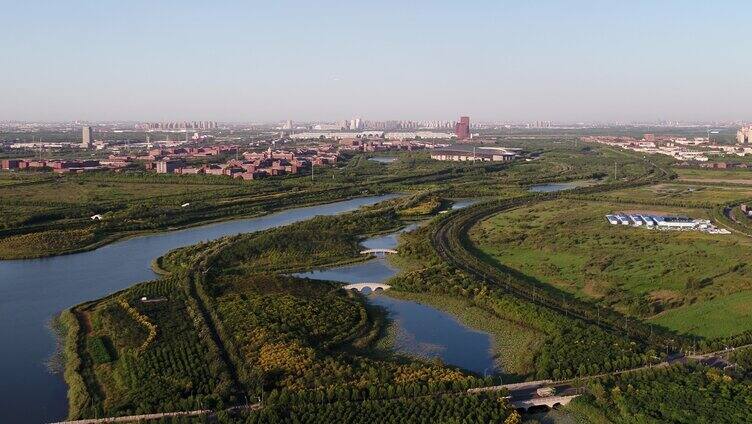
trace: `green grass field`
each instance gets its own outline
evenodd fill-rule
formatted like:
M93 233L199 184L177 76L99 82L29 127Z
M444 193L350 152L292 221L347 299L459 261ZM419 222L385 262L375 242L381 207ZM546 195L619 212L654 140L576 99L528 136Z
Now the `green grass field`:
M500 214L477 225L471 232L471 236L480 249L496 261L577 296L594 300L635 316L650 317L665 311L667 317L684 307L692 310L723 295L749 292L752 288L752 270L747 265L752 257L752 240L738 235L714 235L697 232L653 231L642 228L612 226L604 218L604 214L622 211L649 211L684 214L697 218L706 216L706 210L560 199ZM708 327L721 328L728 327L723 314L718 313L709 319L696 315ZM666 318L665 325L681 331L696 327L699 323L673 321ZM752 321L748 321L734 331L739 332L752 328ZM731 334L722 329L718 334Z
M716 183L747 184L752 184L752 169L692 169L680 168L675 170L680 180L691 181L702 181Z
M712 186L664 183L645 187L639 187L599 194L600 197L608 200L647 203L655 202L657 204L672 204L692 206L704 206L720 205L736 201L740 201L752 198L752 188L733 186Z
M684 333L697 335L710 338L727 336L739 333L752 327L752 291L745 291L723 296L674 309L669 310L654 317L651 321L669 328L672 328Z
M133 201L149 198L169 196L179 196L193 193L218 190L227 187L222 185L200 184L153 183L133 181L129 182L117 181L101 181L71 178L53 179L45 183L26 185L20 194L14 186L6 187L0 183L0 197L13 196L23 204L53 203L76 204L87 202L121 201L127 199ZM180 201L179 197L176 202Z

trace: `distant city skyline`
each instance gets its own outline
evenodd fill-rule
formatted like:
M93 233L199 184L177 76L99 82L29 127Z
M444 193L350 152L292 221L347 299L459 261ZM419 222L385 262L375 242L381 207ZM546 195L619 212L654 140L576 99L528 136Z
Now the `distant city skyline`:
M561 122L591 122L752 120L750 76L752 37L748 37L752 4L740 1L638 1L617 3L593 1L557 2L553 1L385 2L376 7L365 3L279 1L247 4L186 2L81 2L9 2L2 7L7 18L0 39L0 52L9 60L0 74L0 119L32 121L181 121L188 118L222 122L327 121L350 119L389 120L405 117L415 120L455 119L468 114L474 122L548 121Z

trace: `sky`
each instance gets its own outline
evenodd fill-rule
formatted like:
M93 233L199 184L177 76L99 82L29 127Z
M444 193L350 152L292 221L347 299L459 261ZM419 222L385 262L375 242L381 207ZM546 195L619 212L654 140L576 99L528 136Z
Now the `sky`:
M752 2L675 0L585 1L505 0L489 1L228 1L0 0L0 120L56 121L75 120L206 120L252 122L283 120L398 119L453 119L466 114L476 121L553 120L559 122L662 120L752 120Z

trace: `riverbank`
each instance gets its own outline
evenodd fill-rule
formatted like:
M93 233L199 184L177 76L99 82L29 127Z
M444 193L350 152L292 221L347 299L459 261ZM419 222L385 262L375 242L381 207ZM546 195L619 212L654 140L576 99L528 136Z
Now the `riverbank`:
M166 233L233 221L257 218L272 214L292 208L288 207L273 209L260 213L230 215L221 218L197 221L182 225L165 227L164 228L123 232L109 235L88 245L72 249L67 249L45 254L29 254L17 251L7 252L2 245L7 240L17 236L12 236L5 239L0 239L0 261L7 260L24 260L45 258L68 255L92 251L107 245L117 242L125 241L134 238ZM341 198L319 202L310 202L295 206L295 208L306 207L330 204L353 199L372 196L374 194L367 194L360 196L346 196Z

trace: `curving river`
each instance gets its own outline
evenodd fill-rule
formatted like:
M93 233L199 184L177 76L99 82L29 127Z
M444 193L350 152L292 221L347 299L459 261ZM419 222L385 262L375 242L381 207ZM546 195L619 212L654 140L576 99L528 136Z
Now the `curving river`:
M47 325L53 316L66 308L90 300L96 299L138 283L156 278L149 265L152 260L175 248L234 234L257 231L290 224L320 215L332 215L351 211L392 198L397 195L384 195L359 198L328 204L292 209L256 218L242 219L127 239L87 252L41 259L0 261L0 376L0 397L3 401L0 410L0 423L38 423L63 419L67 412L66 386L60 374L52 374L45 363L55 351L56 341Z

